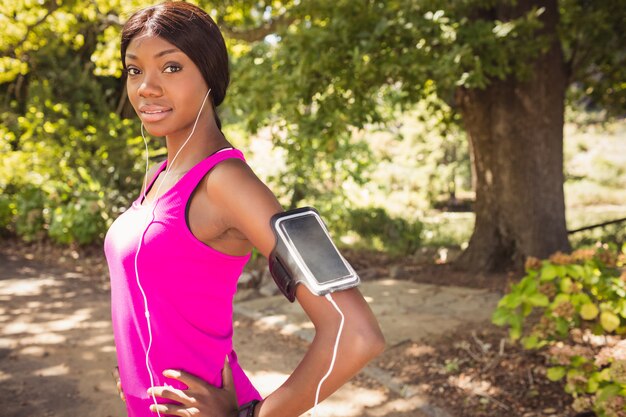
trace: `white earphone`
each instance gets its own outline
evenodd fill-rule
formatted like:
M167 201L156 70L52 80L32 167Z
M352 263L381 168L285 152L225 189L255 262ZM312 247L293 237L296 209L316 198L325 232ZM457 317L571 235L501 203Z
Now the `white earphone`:
M134 260L134 266L136 282L144 300L144 310L149 337L149 340L145 355L145 364L149 375L151 388L154 388L154 380L153 371L150 364L149 355L152 346L153 340L151 323L147 297L140 281L138 267L138 259L144 237L150 225L155 219L155 212L159 199L159 192L177 157L190 140L194 133L201 114L211 91L210 87L204 98L195 120L192 130L173 158L168 164L164 174L163 179L157 188L151 206L151 210L148 212L144 221L144 227L139 240ZM147 196L149 158L148 153L148 145L144 133L143 122L141 125L141 133L145 145L146 165L144 179L143 192L140 201L145 201ZM158 405L154 392L152 398L155 405ZM161 416L157 408L157 416Z

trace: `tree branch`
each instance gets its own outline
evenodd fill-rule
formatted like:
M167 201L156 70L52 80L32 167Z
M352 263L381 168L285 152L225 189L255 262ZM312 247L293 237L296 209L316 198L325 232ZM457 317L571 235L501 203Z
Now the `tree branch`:
M293 16L288 16L283 14L261 26L254 28L243 30L238 30L227 24L223 19L219 18L217 22L222 32L229 38L250 43L256 42L262 40L269 35L275 33L279 30L292 24L297 19Z
M47 20L47 18L60 7L53 1L48 3L47 9L47 13L34 23L26 27L26 32L23 37L19 42L0 54L4 56L9 56L13 58L17 58L15 53L16 49L23 45L26 41L31 31L38 26Z

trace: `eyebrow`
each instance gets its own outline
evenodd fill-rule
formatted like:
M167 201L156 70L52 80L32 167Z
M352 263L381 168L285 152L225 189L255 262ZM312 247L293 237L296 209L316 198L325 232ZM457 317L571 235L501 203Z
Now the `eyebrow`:
M168 54L174 53L181 52L180 50L176 48L171 48L173 49L169 49L161 51L154 55L154 58L158 58ZM129 58L134 59L138 59L136 55L127 52L126 57Z

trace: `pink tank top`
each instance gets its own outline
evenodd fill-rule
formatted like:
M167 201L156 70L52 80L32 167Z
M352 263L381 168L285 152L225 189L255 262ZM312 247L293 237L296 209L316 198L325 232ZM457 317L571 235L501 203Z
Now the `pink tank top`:
M171 189L161 194L152 221L145 220L153 210L151 205L141 206L141 195L129 209L116 219L107 233L104 246L111 279L112 319L119 369L129 417L155 417L148 407L154 402L146 391L151 386L146 360L149 336L144 309L144 300L135 277L135 260L139 239L144 235L137 263L140 281L147 298L153 341L148 357L155 386L168 385L184 389L183 385L162 375L164 369L180 369L191 373L216 386L221 386L221 372L227 354L231 365L239 404L261 398L239 365L232 344L232 305L238 279L249 256L232 256L217 251L200 241L191 233L186 220L186 211L190 197L204 176L218 163L229 158L245 159L239 150L227 149L211 155L188 171ZM149 184L148 189L153 185L156 178L166 167L165 161Z

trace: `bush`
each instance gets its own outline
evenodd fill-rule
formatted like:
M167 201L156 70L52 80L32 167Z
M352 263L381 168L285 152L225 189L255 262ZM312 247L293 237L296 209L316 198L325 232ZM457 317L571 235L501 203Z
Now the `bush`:
M384 208L376 207L363 208L350 210L349 215L349 227L361 237L363 241L372 246L379 246L391 252L406 254L414 253L418 248L422 240L423 224L418 221L410 222L404 219L391 217Z
M12 226L13 226L16 213L16 207L13 196L5 194L0 194L0 236L10 234Z
M500 301L491 319L497 325L508 325L511 339L520 340L526 349L544 349L551 363L546 376L552 380L564 379L566 391L574 397L574 407L579 411L592 408L599 417L626 417L626 341L621 338L626 332L626 246L619 252L607 245L594 248L581 249L569 254L558 253L543 261L530 257L526 264L526 274Z
M0 232L4 234L14 233L26 241L47 239L64 244L86 244L101 242L112 218L130 203L137 193L141 183L144 165L143 154L144 148L141 137L137 136L139 125L107 110L105 106L98 108L87 102L58 102L52 82L44 80L30 82L23 113L8 111L0 115L0 137L10 138L11 145L2 147L3 156L0 160ZM159 141L151 141L153 150L159 146Z
M41 240L45 235L45 222L44 213L46 196L42 189L30 184L26 184L15 196L16 202L15 231L24 241L31 242L37 240Z

